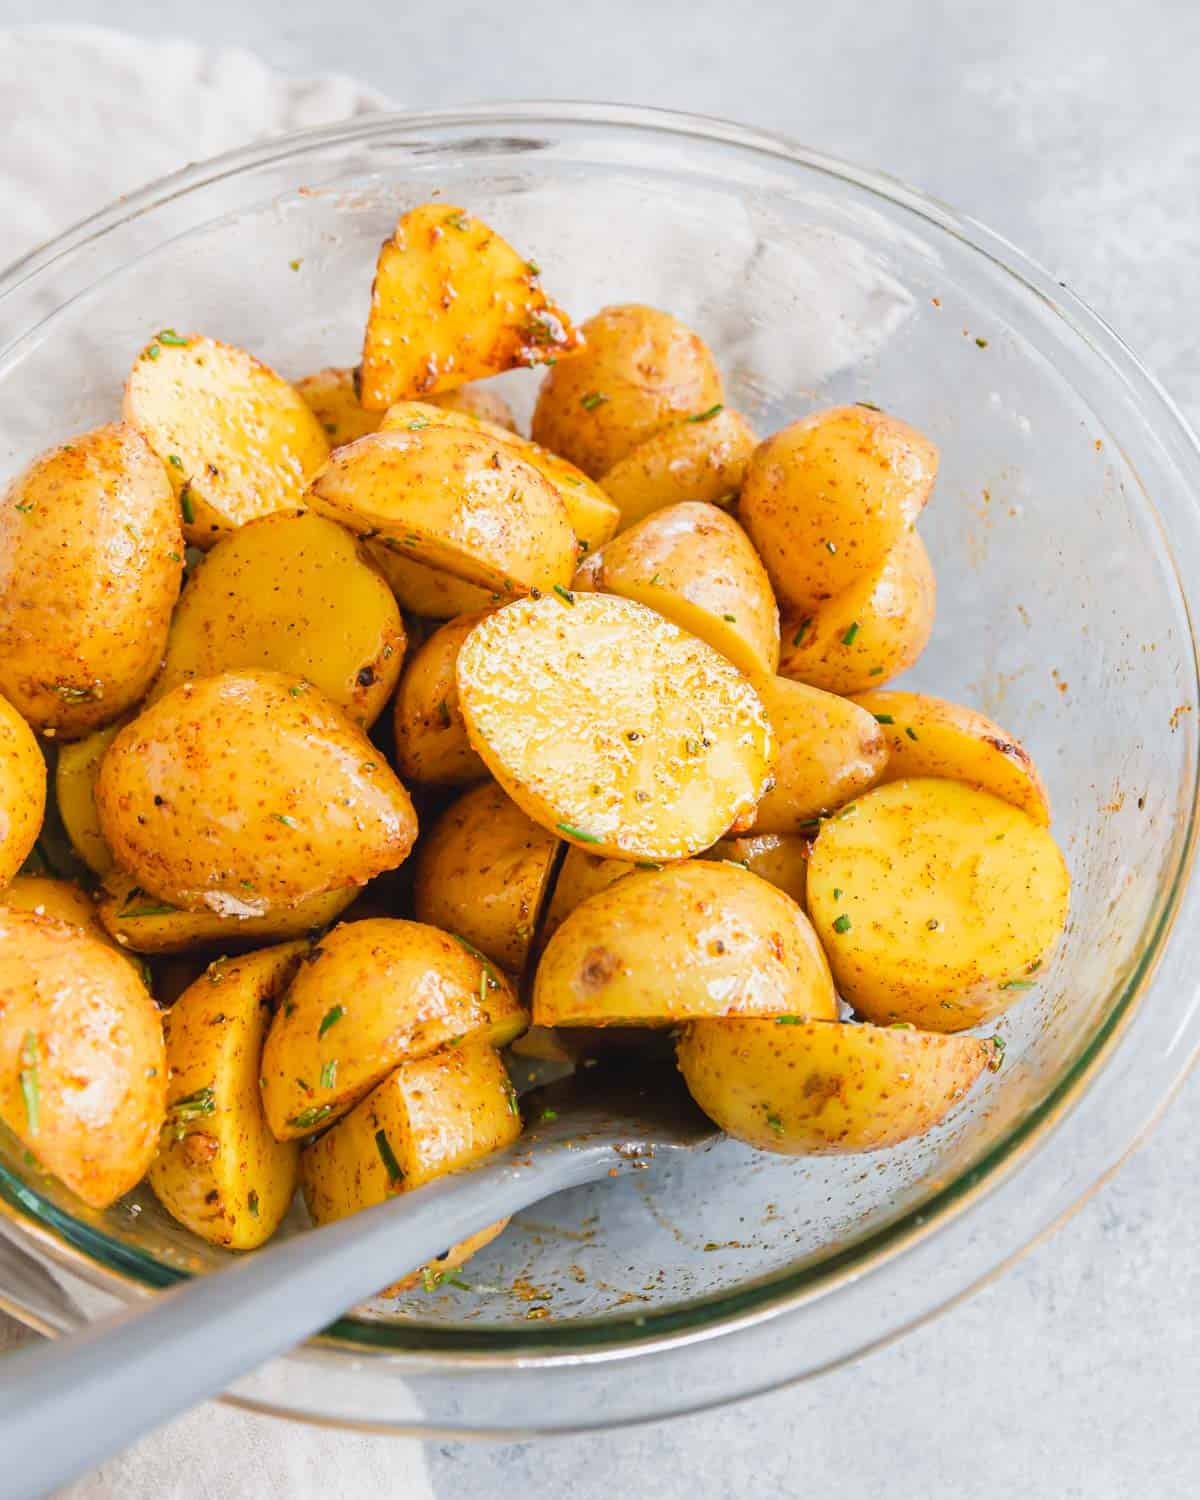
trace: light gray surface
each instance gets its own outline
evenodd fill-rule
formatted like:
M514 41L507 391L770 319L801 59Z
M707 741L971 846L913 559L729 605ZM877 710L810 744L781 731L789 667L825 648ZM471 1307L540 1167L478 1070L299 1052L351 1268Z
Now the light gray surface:
M1200 11L1188 0L906 4L893 0L760 0L735 6L623 0L588 6L563 0L526 0L519 6L296 0L210 0L195 9L174 0L82 0L53 7L0 0L0 25L67 19L101 21L145 33L247 45L285 71L337 70L355 74L412 106L516 96L616 98L734 116L901 175L983 219L1047 264L1104 313L1161 376L1194 421L1200 421L1200 370L1193 305L1200 241ZM587 1500L655 1495L667 1500L806 1495L817 1485L859 1497L1143 1496L1166 1500L1195 1494L1194 1462L1200 1449L1200 1201L1200 1080L1193 1079L1150 1145L1064 1230L975 1300L889 1350L807 1387L675 1424L608 1436L500 1448L431 1444L430 1465L438 1499L529 1490ZM335 1465L328 1465L289 1492L342 1500ZM180 1495L225 1494L207 1480ZM127 1500L151 1495L125 1482Z

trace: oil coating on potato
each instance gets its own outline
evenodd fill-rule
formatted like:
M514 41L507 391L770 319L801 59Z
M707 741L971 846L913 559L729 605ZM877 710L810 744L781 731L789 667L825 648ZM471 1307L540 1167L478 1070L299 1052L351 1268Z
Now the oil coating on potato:
M741 865L757 876L780 889L805 910L806 904L807 870L811 847L811 839L796 835L756 834L722 839L701 857L708 859L718 859Z
M29 913L0 910L0 1117L43 1166L93 1208L104 1208L135 1186L146 1171L155 1150L164 1116L166 1069L161 1023L154 1003L131 965L111 948L72 925Z
M47 779L46 765L34 734L21 716L4 698L0 697L0 888L12 880L32 850L41 829L45 810Z
M93 872L103 877L113 868L113 856L101 829L95 802L95 784L101 762L108 748L128 719L122 719L79 740L60 746L55 769L55 795L61 821L74 850Z
M726 406L715 406L658 431L600 476L600 486L619 507L622 526L631 526L657 510L687 501L705 502L724 507L733 503L740 491L749 459L759 440L743 416Z
M382 410L367 411L360 403L358 396L358 373L353 367L328 367L296 381L296 388L321 423L332 446L339 446L378 430L384 415ZM464 413L515 431L515 420L508 404L501 396L478 385L468 385L455 390L423 397L423 401L448 411Z
M93 938L112 947L112 940L99 922L95 904L89 895L74 881L47 876L19 875L0 891L0 909L25 912L75 926Z
M161 902L189 910L248 917L299 904L336 889L358 886L403 863L416 837L416 819L409 796L384 759L359 728L311 684L273 672L240 671L183 683L121 730L102 761L95 791L102 831L120 867Z
M992 795L952 781L920 778L893 782L866 793L835 818L825 822L813 848L808 881L809 910L844 998L866 1019L881 1024L905 1022L933 1031L960 1031L999 1014L1031 988L1063 929L1068 910L1069 878L1065 862L1048 831L1022 811Z
M372 564L385 579L402 609L413 615L435 620L447 620L485 610L505 600L504 594L469 583L403 555L388 544L367 540L364 547Z
M505 605L475 627L460 650L457 665L459 699L471 741L504 789L535 821L596 853L633 859L677 859L707 848L760 799L774 753L774 740L763 705L747 679L719 654L640 604L617 597L569 592Z
M461 645L484 614L471 614L449 621L434 632L414 654L401 679L394 706L394 731L397 767L405 780L436 785L463 785L487 777L487 768L469 742L459 702L455 670Z
M0 494L0 690L36 731L73 739L117 718L143 695L159 665L182 574L183 548L178 511L162 464L143 438L128 425L117 423L95 429L39 456Z

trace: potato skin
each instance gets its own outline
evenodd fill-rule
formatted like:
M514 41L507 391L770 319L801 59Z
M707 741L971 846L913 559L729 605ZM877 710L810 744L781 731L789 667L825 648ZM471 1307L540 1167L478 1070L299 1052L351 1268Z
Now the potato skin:
M696 859L655 871L638 871L588 898L565 918L546 947L534 976L533 1023L543 1026L663 1025L708 1017L797 1015L814 1019L834 1019L839 1013L829 969L813 929L799 907L779 890L739 866Z
M74 881L47 876L19 875L0 891L0 909L29 913L79 928L93 938L112 947L112 941L98 920L95 904L89 895Z
M260 1062L265 1035L275 1006L308 949L308 943L297 942L213 963L175 1002L163 1021L170 1080L167 1096L167 1123L148 1179L157 1196L174 1218L210 1243L241 1251L257 1248L272 1236L290 1206L299 1176L299 1147L295 1142L277 1142L266 1125L259 1085Z
M366 541L365 551L372 564L387 582L401 608L411 614L435 620L446 620L485 610L505 600L505 595L462 580L411 558L378 541Z
M378 750L344 714L313 687L277 672L241 671L181 684L118 733L101 764L95 792L101 828L118 864L159 901L189 910L251 917L294 906L335 889L358 886L403 862L416 837L416 819L409 796Z
M784 1154L824 1154L879 1150L921 1134L939 1122L958 1103L997 1054L989 1042L973 1037L950 1037L917 1031L824 1021L780 1025L773 1021L739 1020L701 1021L686 1028L678 1044L678 1065L696 1102L729 1135L759 1149Z
M631 526L661 509L690 500L728 506L737 497L758 438L743 416L728 407L723 407L701 421L686 419L668 426L639 444L600 477L600 486L619 507L622 527Z
M378 430L384 415L382 410L367 411L358 401L358 373L354 367L327 367L297 381L295 387L320 422L331 444L336 447ZM455 390L425 396L423 400L447 411L461 412L515 431L515 419L507 402L497 394L477 385L468 385Z
M46 765L32 730L12 705L0 696L0 889L13 879L32 850L41 830L45 810L47 779Z
M782 649L779 670L781 675L839 695L853 695L879 687L913 665L927 646L936 614L936 582L930 558L918 533L911 529L900 538L878 569L808 613L795 613L784 618L781 625Z
M55 795L61 820L74 850L93 872L102 877L106 876L114 866L113 856L101 829L95 801L95 785L101 762L109 746L129 719L124 718L78 740L60 746L55 769Z
M159 666L182 574L183 548L179 515L163 465L140 434L127 424L115 423L92 430L40 455L0 494L0 690L36 731L71 740L115 719L143 696Z
M0 1117L45 1168L94 1208L105 1208L141 1180L154 1153L164 1116L166 1067L161 1024L155 1005L131 965L111 948L72 925L29 913L0 910Z
M484 614L471 614L449 621L434 632L413 655L401 679L394 706L394 730L397 769L405 780L436 785L465 785L488 776L487 768L469 741L458 698L455 664L463 642Z
M905 1022L930 1031L960 1031L998 1015L1030 988L1061 934L1067 915L1070 881L1065 862L1049 833L1022 811L992 795L950 780L918 778L883 784L859 798L838 817L824 822L813 849L808 878L808 907L842 995L863 1018L882 1025Z
M699 336L667 312L637 303L606 307L580 327L587 343L582 354L551 369L541 385L532 423L533 439L563 456L592 478L601 476L659 430L681 419L710 410L724 401L721 376L711 352Z
M726 838L720 841L704 854L702 858L723 860L742 865L755 875L781 890L800 906L802 910L806 910L807 871L811 850L811 839L796 835L758 834Z
M543 949L565 918L588 898L642 867L635 862L598 855L579 845L569 843L564 851L550 897L540 924L539 940Z

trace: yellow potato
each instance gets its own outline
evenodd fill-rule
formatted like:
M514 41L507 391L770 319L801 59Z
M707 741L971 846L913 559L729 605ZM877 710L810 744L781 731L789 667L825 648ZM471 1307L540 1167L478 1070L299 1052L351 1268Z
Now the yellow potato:
M368 411L358 402L357 371L350 367L327 367L296 382L296 388L321 423L332 445L339 446L378 430L384 414L381 410ZM465 413L515 431L515 419L507 402L497 394L477 385L470 385L457 389L423 397L424 401L448 411Z
M952 781L923 778L893 782L870 791L822 827L813 849L808 878L808 907L843 996L865 1019L882 1024L906 1022L931 1031L959 1031L997 1015L1032 987L1066 923L1070 875L1050 834L1022 811L988 793Z
M569 914L591 896L603 890L625 876L649 865L597 855L580 845L568 845L564 851L550 897L540 925L539 938L543 948Z
M700 420L685 418L647 438L603 474L599 484L620 509L622 527L632 525L655 511L686 501L699 501L721 506L732 504L740 491L749 459L759 440L744 418L734 410L723 406L699 413Z
M55 792L59 814L68 837L76 853L97 875L104 876L113 868L114 860L101 828L95 802L95 785L102 759L126 720L122 720L59 748L55 772Z
M0 909L25 912L76 926L93 938L112 947L110 936L99 922L95 904L86 892L73 881L48 876L18 875L0 893Z
M828 965L808 919L794 902L773 886L736 865L700 860L633 874L590 897L567 917L546 946L535 975L532 1010L534 1024L545 1026L661 1025L707 1017L796 1015L812 1019L835 1019L839 1012Z
M937 468L937 451L927 439L903 422L860 405L819 411L782 429L756 449L748 466L739 501L739 517L763 559L781 605L806 613L877 571L929 494Z
M472 584L416 561L377 541L366 541L365 548L370 561L386 580L400 606L411 614L435 620L447 620L485 610L506 599L504 594Z
M131 965L110 947L69 924L23 912L0 910L0 1117L43 1166L93 1208L105 1208L136 1185L150 1164L164 1117L166 1066L160 1019L154 1003Z
M449 203L424 203L404 214L379 253L364 342L360 379L360 403L369 410L383 409L402 399L445 391L509 369L561 359L578 348L579 338L566 315L541 289L535 264L523 258L489 226Z
M582 354L551 369L542 383L532 423L532 438L571 461L591 477L598 478L661 429L685 417L698 417L723 403L722 379L712 354L700 337L667 312L643 305L629 304L605 308L580 327L587 343Z
M126 420L141 431L165 465L178 498L186 540L199 547L209 547L224 534L260 516L300 507L307 483L328 456L329 445L321 424L297 391L276 372L245 351L211 338L196 335L180 336L170 329L159 332L139 355L127 380L123 412Z
M831 692L849 696L879 686L912 666L923 652L933 628L936 606L936 583L930 559L917 531L905 532L877 569L838 595L817 605L811 612L788 615L781 622L782 646L779 674Z
M505 595L566 585L575 569L576 541L557 490L511 449L486 436L451 425L431 424L421 429L380 432L338 449L314 480L307 498L310 507L362 535L378 538L404 556Z
M322 938L301 969L272 1024L263 1054L263 1099L271 1129L279 1140L304 1136L344 1114L401 1062L421 1057L454 1040L475 1035L499 1048L523 1031L529 1020L507 980L493 965L456 937L417 922L383 918L344 923Z
M759 689L780 747L774 770L774 786L759 802L751 828L754 833L796 834L811 825L820 815L835 810L877 782L888 759L883 733L871 715L851 702L779 676Z
M878 1150L924 1133L945 1117L998 1055L991 1042L972 1037L950 1037L917 1031L824 1021L790 1024L761 1020L702 1021L687 1027L678 1044L678 1065L697 1104L728 1134L758 1149L786 1154L837 1153Z
M487 768L470 744L459 704L455 668L461 644L484 615L474 613L451 620L435 631L413 655L402 677L394 706L394 729L397 767L405 780L438 785L463 785L487 777Z
M182 574L183 548L178 512L163 467L143 438L129 426L117 423L95 429L39 456L0 495L0 690L36 731L73 739L115 719L142 697L159 665Z
M806 904L807 871L811 848L811 840L795 835L760 834L722 839L701 857L708 859L718 859L742 865L752 873L780 889L804 909Z
M14 877L32 850L41 830L45 809L47 778L46 765L34 734L21 716L4 698L0 696L0 889Z
M597 853L632 859L675 859L706 849L759 800L776 747L765 710L747 679L711 648L637 603L616 597L582 593L522 600L499 609L475 627L459 651L457 671L460 704L470 739L500 784L534 820Z
M772 676L778 664L780 643L778 613L768 576L743 529L729 516L712 505L690 502L658 510L583 560L571 587L613 593L646 605L713 647L754 680Z
M874 716L888 745L888 761L880 779L885 782L916 777L936 777L967 783L1015 805L1044 827L1050 824L1050 809L1047 791L1028 751L995 722L975 710L928 695L896 691L862 693L855 701Z
M420 844L414 868L413 909L418 920L460 935L510 974L521 974L527 961L561 841L528 818L495 783L488 782L463 794L441 817Z
M290 1206L299 1178L299 1146L294 1142L278 1142L268 1130L258 1083L263 1044L273 1009L290 982L309 945L301 941L214 963L179 997L163 1021L170 1077L165 1128L148 1178L155 1193L172 1216L203 1239L226 1248L245 1251L256 1248L271 1238Z
M311 682L358 724L368 728L382 711L398 680L406 643L404 626L390 588L363 556L361 544L343 528L318 515L283 511L249 523L217 544L187 585L172 622L163 669L154 684L151 702L185 681L244 668L263 668L282 672Z
M461 413L516 433L517 428L515 417L507 401L497 393L476 383L421 396L421 400L437 407L446 412Z
M404 862L416 836L416 819L407 793L382 756L358 727L311 685L278 673L243 670L180 685L118 733L101 764L95 792L102 831L119 866L160 902L190 910L249 917L296 905L335 889L359 886Z

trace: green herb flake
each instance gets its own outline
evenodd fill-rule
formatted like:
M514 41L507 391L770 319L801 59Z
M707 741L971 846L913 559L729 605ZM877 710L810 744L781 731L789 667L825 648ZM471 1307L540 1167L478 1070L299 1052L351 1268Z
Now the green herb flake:
M918 736L911 726L906 726L905 733L908 738L914 742L918 741Z
M1006 1050L1006 1040L997 1033L989 1038L985 1039L985 1044L989 1045L991 1050L991 1056L988 1063L988 1070L994 1072L998 1071L1003 1061Z
M299 826L295 819L286 814L276 812L271 815L274 820L291 829L295 829Z
M345 1009L341 1004L337 1004L325 1013L319 1026L318 1033L319 1040L345 1016Z
M302 262L302 258L295 258L289 261L289 267L293 272L297 272L301 269Z
M14 505L16 510L24 514L28 514L32 512L34 508L33 504L18 502Z
M843 893L841 888L837 888L835 887L833 891L833 898L835 901L840 900Z
M775 1114L768 1114L766 1118L766 1122L770 1129L777 1134L782 1134L784 1130L783 1120Z
M575 598L573 593L559 584L555 584L553 587L554 592L570 606L574 606L575 602Z
M441 1286L443 1279L443 1273L427 1266L421 1269L421 1279L423 1290L428 1293L434 1292Z
M804 1024L803 1018L792 1014L788 1014L779 1016L775 1018L777 1025L797 1025Z
M287 1124L301 1130L311 1130L325 1120L332 1113L333 1105L325 1105L308 1107L289 1119Z
M168 457L168 461L170 465L178 469L182 469L183 467L182 459L177 454L170 454Z
M36 1033L31 1030L26 1032L19 1054L20 1065L19 1082L25 1110L28 1134L33 1137L38 1136L40 1115L40 1092L38 1066L38 1039Z
M161 355L161 350L158 344L153 343L144 350L144 357L155 361Z
M895 721L894 716L890 714L875 714L874 716L877 722L881 725L894 725Z
M857 406L876 412L881 412L882 408L878 405L872 402L864 400L860 400L853 403Z
M875 666L870 669L868 675L873 677L878 676L883 674L884 668L881 666Z
M510 1079L506 1077L503 1084L508 1109L511 1114L518 1117L520 1113L516 1091Z
M180 554L174 551L170 551L167 555L170 560L176 563L181 563L183 560Z
M700 423L708 421L720 413L724 408L723 403L718 403L704 411L688 417L685 420L690 423Z
M532 276L536 277L541 275L541 268L539 263L533 259L529 259L526 263L527 272Z
M648 860L639 860L635 862L636 868L655 871L660 871L665 867L660 863Z
M732 623L736 623L736 616L729 613L723 614L723 619L727 622Z
M288 690L290 696L294 697L298 697L306 690L309 685L304 679L298 683L291 685Z
M460 211L453 215L449 216L445 222L461 232L466 232L470 226L470 222L466 213Z
M158 343L169 347L189 347L189 340L179 336L173 328L167 328L160 331L154 336Z
M405 1174L399 1164L385 1130L381 1128L375 1132L374 1138L377 1150L386 1172L390 1183L393 1187L402 1182Z
M539 1120L546 1123L552 1123L558 1120L558 1112L551 1108L544 1108L539 1115Z
M322 1089L330 1089L335 1088L338 1065L338 1059L334 1058L327 1061L322 1067L319 1080Z
M247 1204L249 1213L255 1218L259 1218L260 1208L259 1196L256 1190L251 1190L248 1195Z
M188 1126L197 1120L214 1114L216 1109L215 1093L212 1087L205 1087L196 1090L168 1105L166 1112L166 1127L170 1129L176 1140L180 1140L187 1132Z
M574 826L561 822L555 824L557 830L569 838L573 838L583 843L598 844L603 841L599 836L588 833Z
M453 1286L459 1289L468 1291L472 1290L471 1285L461 1277L445 1275L444 1280L445 1284Z
M853 643L859 631L860 626L858 621L854 621L845 632L841 639L843 645L848 646Z
M405 423L407 430L414 431L422 430L430 425L430 420L424 417L420 416Z
M799 647L802 643L807 633L813 625L813 620L810 616L802 621L792 640L793 647Z
M915 1031L915 1027L914 1023L905 1021L898 1021L890 1023L888 1029L896 1029L910 1031Z
M1035 983L1030 980L1013 978L1004 981L998 986L1002 990L1028 990L1035 987Z
M851 919L848 914L843 913L836 918L832 925L833 931L839 934L843 934L850 930L852 925Z
M824 544L825 548L830 555L835 555L837 552L837 545L831 540L826 540Z
M988 339L981 337L976 337L975 340L976 345L981 349L988 347Z
M581 406L586 410L590 411L603 404L609 401L609 396L603 392L595 391L591 391L581 398Z
M190 491L190 485L185 483L180 493L179 500L181 514L184 523L190 525L195 522L195 510Z

